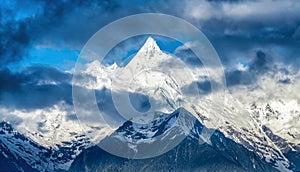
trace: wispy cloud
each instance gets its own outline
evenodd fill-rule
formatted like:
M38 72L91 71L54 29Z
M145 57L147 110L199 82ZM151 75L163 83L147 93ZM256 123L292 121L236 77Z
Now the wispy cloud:
M229 18L233 20L249 20L247 22L269 22L267 23L276 22L288 22L287 19L291 22L293 22L293 19L299 19L300 15L298 11L300 8L300 4L295 0L289 0L283 1L275 0L264 0L260 1L200 1L186 1L186 6L184 10L186 16L199 20L208 20L213 18L218 19L224 19Z

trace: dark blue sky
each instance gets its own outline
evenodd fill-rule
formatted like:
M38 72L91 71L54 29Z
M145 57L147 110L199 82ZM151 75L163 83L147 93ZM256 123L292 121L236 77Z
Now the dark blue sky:
M231 70L226 73L230 85L245 84L251 83L259 74L265 72L268 68L270 63L281 63L299 69L300 63L300 4L298 0L265 0L257 1L227 0L194 1L186 0L147 1L133 0L109 0L97 1L89 0L81 1L77 0L51 1L37 1L33 0L19 1L8 1L0 0L0 76L1 80L0 87L1 100L5 97L14 96L10 100L14 106L18 106L17 98L27 96L24 91L30 87L33 92L28 94L37 98L37 102L41 99L44 92L59 92L69 99L70 78L70 74L65 72L73 68L78 55L86 42L93 34L103 26L115 20L129 15L148 12L155 12L173 15L184 19L196 26L206 35L216 49L225 68ZM145 38L137 38L132 45L130 50L126 44L121 44L112 52L111 57L118 55L127 56L141 45ZM158 38L158 44L166 51L174 51L179 44L169 42L162 38ZM39 80L54 80L58 85L41 86L37 84ZM245 72L233 69L240 63L249 66L249 70ZM49 98L42 106L61 100L59 96ZM246 77L252 79L242 79Z

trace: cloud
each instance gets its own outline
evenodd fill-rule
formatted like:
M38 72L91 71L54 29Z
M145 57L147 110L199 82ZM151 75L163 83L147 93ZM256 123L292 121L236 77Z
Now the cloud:
M129 2L125 0L119 1L115 0L109 1L105 0L101 1L92 0L84 1L77 0L73 1L69 0L63 1L45 1L45 2L33 0L19 2L9 1L0 4L1 11L0 14L0 58L0 63L1 67L13 63L17 63L25 58L30 58L30 50L36 47L40 47L58 49L63 49L67 48L80 50L88 39L103 26L115 20L130 15L145 12L165 12L174 13L175 9L168 9L170 1L159 2L137 1L133 1ZM172 2L173 4L177 4L178 2Z
M12 22L0 23L0 40L1 38L0 47L0 66L5 66L10 63L21 60L26 54L26 49L30 43L31 42L30 29L26 23L31 21L28 20L24 20L26 21L17 22L17 23Z
M77 26L72 24L72 28L68 28L68 21L72 16L73 22L78 21L80 15L81 17L81 9L91 9L99 4L92 1L86 1L82 2L78 0L74 1L66 0L68 1L46 1L44 2L33 0L17 2L3 2L0 6L1 10L0 15L0 40L1 38L0 47L0 63L1 67L19 61L28 56L28 52L33 44L43 43L51 44L66 43L68 37L77 37L71 40L70 44L77 43L76 39L84 34L77 34L80 33L86 33L84 32L77 32L76 28L81 24L76 22ZM104 8L108 6L112 8L111 2L103 2L100 6ZM86 22L89 22L86 17ZM82 10L86 12L88 10ZM90 34L90 30L87 30ZM74 15L76 12L77 16Z
M262 75L270 70L273 70L274 66L273 62L271 57L264 52L262 51L257 51L255 58L252 60L248 66L247 70L234 69L232 70L227 70L225 75L226 77L226 81L228 86L241 85L247 85L252 84L257 81L258 78Z
M45 33L39 42L40 46L46 45L47 46L53 46L57 48L61 46L67 46L76 49L81 49L84 44L94 34L100 29L104 26L114 21L127 16L141 13L154 12L172 14L177 14L177 9L176 4L179 4L180 1L148 1L144 0L140 1L135 0L131 1L123 0L106 0L102 1L92 0L84 1L83 5L81 4L72 3L73 10L68 11L66 15L58 19L59 21L55 26L50 28L47 33ZM169 8L170 4L174 5L174 8Z
M72 76L71 74L64 72L61 71L55 68L42 66L31 66L33 67L29 67L22 70L22 74L26 76L28 78L30 78L31 82L38 83L36 84L51 82L55 84L67 84L71 82Z
M277 86L281 88L285 85L290 87L294 87L294 86L299 80L299 68L292 65L288 65L274 61L274 57L270 53L258 50L253 58L247 62L243 63L240 63L235 67L226 68L225 71L226 83L229 90L234 92L235 89L246 88L245 92L250 92L257 89L261 89L261 83L267 84L266 80L272 81L273 85L272 87L277 87ZM199 72L195 72L196 76L194 82L182 88L183 94L190 94L190 90L196 86L199 92L199 95L203 95L214 94L211 87L212 83L217 84L214 80L211 80L208 74ZM200 69L204 70L204 67L194 67ZM268 90L268 93L273 92L272 90ZM218 91L217 89L213 91ZM242 65L242 67L238 66Z
M300 52L298 48L299 44L298 31L300 19L300 13L296 12L300 10L300 4L294 0L281 1L275 0L263 0L261 1L185 1L184 12L184 17L197 26L204 32L218 52L224 65L235 65L237 58L246 58L253 51L259 49L267 49L273 53L284 57L281 61L299 66L299 56ZM273 47L279 47L285 51L278 52Z
M72 98L71 85L69 84L71 79L71 75L67 73L61 72L54 68L49 68L39 66L41 67L30 67L25 69L19 73L13 73L7 69L0 70L0 77L1 81L0 90L0 101L2 105L11 108L25 109L40 108L48 107L63 101L71 105L72 103Z
M282 79L278 80L279 83L286 84L291 84L291 79L287 78L286 79Z
M112 62L115 62L120 66L126 65L132 57L132 56L136 54L141 47L145 42L148 37L149 36L142 35L144 36L136 36L123 41L117 45L112 49L111 50L104 59L103 62L105 64L112 64Z
M204 65L202 63L196 55L190 48L197 46L195 44L191 42L188 42L183 45L180 46L175 49L174 55L178 57L186 63L191 66L200 66Z
M21 83L27 82L26 81L26 77L25 77L22 75L16 75L12 74L10 70L6 69L4 69L0 71L0 79L1 77L0 90L2 91L6 91L18 89L21 87Z
M219 19L223 19L230 18L234 20L246 20L254 22L276 22L283 21L287 19L292 20L299 17L300 15L297 11L300 9L300 5L297 1L293 0L280 1L278 0L263 0L261 1L186 1L185 11L185 15L192 18L199 20L208 20L214 18ZM273 7L271 8L265 8L267 7Z
M194 90L196 88L198 91L199 95L206 95L211 93L211 83L209 79L202 81L196 81L190 84L183 87L182 90L183 93L188 95L195 96L193 91L189 91L192 90Z
M1 77L2 81L0 85L1 94L14 97L13 90L26 96L25 89L34 90L30 96L42 95L46 94L44 89L49 89L49 93L55 94L54 90L69 99L70 95L69 75L56 70L39 67L27 69L21 72L13 73L4 67L10 64L17 62L28 56L30 49L36 47L50 47L59 48L63 46L73 49L80 49L88 39L101 27L115 20L128 15L146 12L160 12L177 16L185 19L200 28L204 32L215 47L225 67L230 69L227 73L227 79L231 85L246 84L256 81L256 76L269 70L267 62L278 60L273 54L281 56L284 63L290 63L296 66L300 64L299 57L299 38L300 4L293 0L281 1L264 0L260 1L151 1L130 1L68 1L43 2L31 0L17 3L9 2L1 3L0 22L0 53ZM133 39L116 47L110 58L124 54L130 49L137 50L142 39ZM190 50L184 47L179 47L174 53L189 65L202 65ZM247 70L231 69L241 61L250 61ZM258 49L262 49L261 53L257 52L255 59L250 55ZM49 103L61 100L61 98L48 99ZM59 89L65 90L66 94L61 93ZM42 106L47 105L42 103L36 102ZM15 98L10 98L12 103ZM273 8L265 8L270 6Z
M17 3L11 2L1 3L1 24L0 36L1 40L0 53L1 57L0 62L1 66L20 61L25 57L29 57L28 51L32 48L39 47L51 47L56 49L67 48L79 50L90 37L99 29L103 26L115 20L129 15L146 12L159 12L174 15L185 19L199 27L209 38L219 53L224 64L230 63L230 58L235 52L240 54L253 49L265 47L271 44L276 44L292 54L291 61L295 60L299 51L297 41L299 41L298 31L300 18L299 10L300 6L298 2L293 0L281 1L273 1L269 0L257 1L129 1L95 1L91 0L85 1L68 1L43 2L31 0L25 2ZM126 51L124 45L117 50L122 53ZM267 6L272 6L272 8L264 8Z

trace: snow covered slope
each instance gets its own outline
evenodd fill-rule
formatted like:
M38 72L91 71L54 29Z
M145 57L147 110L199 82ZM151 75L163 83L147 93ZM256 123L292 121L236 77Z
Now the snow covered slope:
M155 138L163 133L169 133L165 139L168 140L168 136L173 137L172 134L175 130L176 138L183 134L187 136L178 146L162 155L144 159L130 159L120 157L110 154L98 147L92 147L82 152L75 160L72 164L70 171L82 171L86 170L95 171L101 170L106 171L258 171L279 171L274 168L273 163L267 163L256 155L242 146L227 138L220 131L215 131L210 140L210 144L205 143L202 137L204 133L210 130L197 121L194 125L191 133L184 133L187 127L186 124L177 125L178 118L183 114L189 118L195 118L188 112L182 108L170 114L163 114L153 121L146 125L136 124L130 121L126 122L111 135L109 137L115 139L115 144L119 146L115 149L121 149L129 155L138 153L139 147L144 146L148 148L143 151L154 152L158 150L158 145L156 145L156 150L152 150L150 144L157 144L157 140L152 140L149 138ZM170 127L175 124L177 127ZM107 141L104 138L103 142Z
M1 170L10 171L64 171L68 170L73 160L81 150L85 148L84 146L87 145L85 138L79 138L75 141L64 142L57 145L56 144L56 148L49 147L45 147L25 136L14 129L9 123L5 122L0 122L0 148L1 152L0 154L3 158L0 163L1 163ZM12 167L6 166L5 162L13 164Z
M205 75L204 73L197 73L198 71L203 72L203 70L196 70L196 73L188 70L181 60L177 58L162 52L153 39L150 37L139 51L127 65L125 70L115 65L106 67L97 62L87 65L86 73L96 78L95 83L86 85L91 89L91 85L95 85L94 90L104 86L116 92L134 92L150 96L153 100L155 107L165 113L170 113L174 111L179 107L183 107L191 113L206 126L210 128L218 129L223 132L226 136L243 145L250 150L256 152L261 158L265 158L268 161L274 161L280 170L286 170L290 165L289 160L286 158L281 149L276 146L263 130L262 124L253 117L253 112L249 112L247 108L229 94L225 98L225 102L218 100L222 100L218 94L201 95L201 98L196 94L189 94L181 92L186 88L190 88L191 83L197 82L196 78ZM101 68L104 71L99 78L99 72L95 71ZM153 91L154 87L164 90L160 92ZM290 121L288 126L295 126ZM116 75L111 75L112 68L113 70ZM159 71L167 75L160 75ZM95 68L95 64L99 66ZM293 117L289 119L295 119Z

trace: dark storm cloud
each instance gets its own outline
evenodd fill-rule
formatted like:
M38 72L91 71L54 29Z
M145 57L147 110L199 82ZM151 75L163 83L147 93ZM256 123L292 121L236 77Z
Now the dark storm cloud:
M71 90L72 86L69 84L71 79L71 75L66 73L61 72L56 69L52 68L42 67L32 67L24 69L21 73L13 73L7 69L0 70L0 78L1 82L0 87L0 101L2 105L12 108L19 108L24 109L39 108L48 107L53 105L61 101L63 101L69 104L72 104L72 95Z
M224 64L230 64L232 56L241 55L237 58L242 58L241 54L245 54L254 49L275 45L280 46L287 51L289 56L287 62L297 59L299 54L299 41L300 14L296 12L299 11L300 7L297 2L292 0L282 1L271 1L269 0L259 1L195 1L99 1L87 0L89 1L51 1L43 2L31 0L14 3L3 3L1 6L1 27L0 34L1 42L0 53L1 57L0 62L1 66L21 59L26 56L26 52L33 43L58 48L63 46L80 49L89 38L99 29L103 26L117 19L134 14L148 12L159 12L174 15L185 19L197 26L206 34L216 48L220 55ZM31 15L25 15L28 9L39 9L28 12ZM265 6L272 6L272 8L265 8ZM23 14L24 18L17 17Z
M246 70L242 70L234 68L225 71L226 83L228 87L231 87L239 85L250 85L255 83L259 78L261 76L266 73L270 71L277 70L282 70L279 72L287 74L288 76L289 72L285 69L277 69L274 64L274 62L272 56L260 50L256 52L255 56L249 64L247 64L247 68ZM200 96L203 95L209 94L213 91L212 90L211 86L213 82L216 86L217 85L219 84L213 80L210 80L209 77L205 77L200 81L195 81L192 83L182 88L182 91L186 94L191 94L190 90L194 90L194 88L197 88ZM280 79L279 78L278 83L284 84L288 84L292 81L288 78L284 78L286 79Z
M68 73L63 72L55 68L48 67L42 66L32 66L34 67L29 67L21 71L23 75L30 79L32 83L33 82L35 83L42 82L53 81L53 82L61 84L66 83L70 83L72 78L72 75Z
M14 22L0 23L0 41L1 39L0 46L0 65L1 67L6 65L7 64L17 61L21 59L25 56L26 51L23 51L27 48L31 41L31 38L29 34L30 33L30 29L28 25L26 23L31 21L27 21L25 20L17 23ZM5 16L0 16L3 17Z
M282 79L278 80L279 83L284 84L290 84L291 83L291 79L287 78L286 79Z
M300 65L299 56L300 52L299 48L300 44L299 40L295 40L291 36L293 32L281 33L267 33L261 32L259 28L254 28L252 32L255 32L248 35L245 32L245 35L231 35L229 36L225 34L219 35L207 34L210 40L216 49L224 65L231 65L238 60L242 61L249 60L249 55L258 49L263 49L267 51L271 51L273 53L277 55L275 60L286 63L286 64L295 65L295 66ZM224 27L223 25L219 27Z
M2 69L4 70L0 70L0 77L1 81L0 86L0 91L2 92L6 91L19 89L21 87L21 83L27 82L26 81L26 77L25 77L22 75L18 75L12 74L10 70L6 69Z
M225 73L227 85L229 86L240 85L246 85L254 83L258 78L260 76L269 70L273 70L272 67L273 64L272 57L271 57L267 55L262 51L258 51L256 54L256 56L250 64L249 63L248 70L243 71L239 70L228 71Z
M175 51L175 55L185 62L187 64L191 66L203 66L203 65L199 58L195 55L191 49L187 48L185 49Z
M282 56L282 61L296 66L300 65L299 60L300 49L296 47L300 47L300 41L298 36L300 23L300 4L295 0L277 1L268 0L256 1L217 1L186 1L184 10L185 12L185 17L194 24L200 27L203 32L207 35L209 39L215 47L221 58L222 62L226 65L233 65L235 59L246 59L249 53L250 53L256 49L268 49L281 56ZM278 49L284 50L279 52Z
M268 56L264 53L265 52L259 51L256 53L256 57L255 57L253 62L250 64L249 69L251 71L257 73L265 72L270 67L267 65L271 63L271 61L270 57L266 57Z
M31 0L27 1L9 1L1 3L0 6L1 11L0 14L0 64L2 68L11 63L16 62L29 55L27 53L33 45L42 45L42 46L59 48L63 47L80 49L89 38L99 29L103 26L117 19L130 15L145 12L163 12L171 14L176 13L176 8L170 8L169 4L175 5L179 2L163 1L130 1L124 0L120 1L114 0L103 0L99 1L95 0L80 1L82 0L50 1L42 1Z
M192 83L188 85L183 87L182 90L183 93L188 95L195 94L192 90L198 89L197 90L199 95L202 96L200 95L205 95L211 93L211 83L209 79L202 81L195 81Z
M1 9L0 18L0 41L1 39L0 48L0 62L1 68L12 62L18 61L26 56L27 50L35 39L42 34L43 29L41 28L46 28L54 19L59 17L63 10L60 5L54 4L51 6L47 6L48 10L42 10L42 12L37 13L29 15L26 13L30 8L34 8L38 6L39 2L35 1L21 1L17 3L12 1L13 2L4 2L0 4ZM52 21L48 19L53 18Z
M31 0L29 1L19 1L17 2L13 1L1 2L0 7L1 10L0 15L0 66L4 67L8 64L18 61L27 56L27 52L35 42L38 42L46 36L51 35L47 38L52 38L57 40L57 42L64 42L64 35L72 37L76 35L77 38L85 32L76 32L76 24L71 28L64 29L64 23L68 22L68 17L73 17L75 22L81 15L81 9L88 8L93 11L94 6L100 6L108 10L113 10L116 6L113 1L103 1L99 2L74 0L76 1L46 1L44 2ZM54 30L58 28L62 30L62 34L60 35ZM77 12L77 16L71 15Z
M182 15L182 1L176 0L157 1L137 0L128 1L128 0L97 1L95 1L97 0L89 2L87 6L81 7L76 10L74 10L63 18L61 23L50 30L41 40L41 44L45 43L51 44L51 46L67 46L76 49L81 49L82 47L87 41L91 36L104 26L114 21L127 16L141 13L145 13L149 12L154 13L163 13L178 16ZM136 39L138 41L139 38L137 36ZM112 38L115 35L111 35Z

